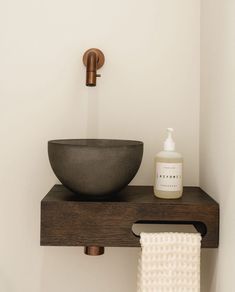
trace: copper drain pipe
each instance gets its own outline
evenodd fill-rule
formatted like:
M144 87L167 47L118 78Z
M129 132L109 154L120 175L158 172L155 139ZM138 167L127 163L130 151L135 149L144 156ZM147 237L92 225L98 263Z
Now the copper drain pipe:
M85 246L84 249L84 253L87 255L94 256L98 256L104 254L104 247L96 246Z

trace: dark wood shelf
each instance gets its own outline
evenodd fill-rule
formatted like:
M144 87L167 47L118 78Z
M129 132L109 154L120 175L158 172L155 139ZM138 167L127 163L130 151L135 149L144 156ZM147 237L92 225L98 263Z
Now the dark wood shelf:
M182 198L171 200L159 199L154 196L152 186L129 186L118 194L114 194L112 198L100 201L96 200L90 201L73 193L61 185L55 185L44 198L41 202L41 245L46 246L88 246L135 247L140 246L138 237L132 233L132 226L134 223L185 224L193 224L196 229L202 234L202 247L209 248L214 248L218 247L219 237L219 204L198 187L185 187Z

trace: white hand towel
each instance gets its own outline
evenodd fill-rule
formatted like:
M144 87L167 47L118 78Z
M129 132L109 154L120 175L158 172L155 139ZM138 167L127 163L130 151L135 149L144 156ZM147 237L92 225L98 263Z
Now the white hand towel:
M138 271L137 292L200 292L200 259L201 235L197 233L164 233L140 233L140 241L142 249L141 255L139 260Z

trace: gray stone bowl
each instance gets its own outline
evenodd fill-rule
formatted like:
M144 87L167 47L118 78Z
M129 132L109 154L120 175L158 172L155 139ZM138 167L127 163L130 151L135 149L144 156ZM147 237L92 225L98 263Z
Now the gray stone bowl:
M70 139L65 140L53 140L48 142L48 153L51 166L55 174L62 184L74 192L80 194L92 197L101 198L119 191L129 184L136 174L141 164L143 153L143 142L138 141L126 140L91 139L90 139Z

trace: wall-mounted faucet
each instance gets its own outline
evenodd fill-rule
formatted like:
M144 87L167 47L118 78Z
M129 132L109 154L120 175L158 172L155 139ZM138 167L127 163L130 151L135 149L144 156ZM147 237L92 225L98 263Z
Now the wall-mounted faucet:
M86 67L86 85L89 86L96 86L96 78L102 76L99 74L97 74L97 70L103 66L105 59L104 54L100 50L95 48L91 48L84 53L83 58L83 62Z

